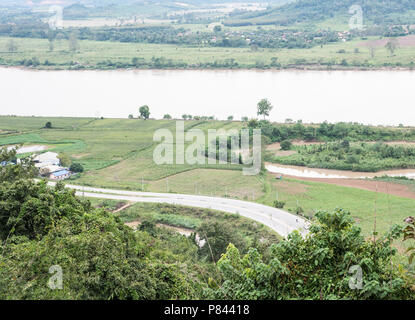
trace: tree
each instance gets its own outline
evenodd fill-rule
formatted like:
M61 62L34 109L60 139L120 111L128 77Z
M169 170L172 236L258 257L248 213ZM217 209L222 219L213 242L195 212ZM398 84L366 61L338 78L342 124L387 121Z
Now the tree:
M50 52L54 51L54 43L56 36L56 32L54 30L50 29L49 28L48 34L49 50Z
M274 67L280 67L281 65L278 61L278 57L272 57L271 60L271 66Z
M181 271L182 267L172 263L172 253L166 251L166 258L158 258L157 254L152 254L152 246L157 245L157 240L145 233L127 228L119 219L102 209L93 209L89 201L76 198L73 190L65 189L61 183L54 188L48 187L44 181L37 183L28 180L6 185L0 184L0 195L1 203L7 206L8 210L0 209L0 236L3 241L0 253L0 299L20 300L24 299L93 300L121 300L190 299L195 297L195 291L192 287L192 277ZM48 284L52 276L48 271L53 265L58 265L63 271L63 284L61 290L51 290Z
M229 121L233 121L234 119L234 117L232 116L228 116L227 120Z
M183 120L187 120L188 116L185 114L183 114L182 117Z
M249 118L248 120L248 117L244 116L240 119L244 122L248 122Z
M103 209L94 209L89 201L76 197L74 190L65 189L63 183L59 182L55 187L49 187L45 181L34 182L32 171L34 167L30 159L23 164L4 166L0 170L0 299L22 300L26 299L91 300L156 300L195 299L203 284L193 275L188 274L190 264L182 263L177 265L177 257L174 252L161 245L160 240L140 231L134 231L128 227L119 219ZM49 285L52 275L49 271L52 266L59 266L63 272L63 281L61 290L51 290ZM5 147L0 153L0 161L11 161L16 155L16 149L9 151ZM184 241L190 246L191 240L180 238L179 249L188 249L181 245ZM193 244L189 252L194 256L197 249ZM175 237L170 237L168 241L174 241Z
M287 202L276 200L273 203L274 207L276 208L283 209L286 203Z
M238 248L242 251L244 251L246 247L246 244L244 240L238 233L233 230L232 226L226 223L220 223L216 222L212 223L207 223L205 222L197 229L200 239L206 241L205 245L199 248L199 254L204 257L207 257L210 261L215 262L219 260L222 253L226 252L226 248L231 242Z
M74 32L71 33L69 37L69 51L73 53L74 53L80 49L79 43L78 40L78 33L74 31Z
M222 29L221 25L215 25L214 28L214 32L217 33L221 32L222 30Z
M7 42L6 47L7 51L10 52L16 52L18 49L17 45L16 45L14 40L12 39L11 39Z
M376 48L374 46L370 46L369 49L370 55L372 59L375 57Z
M398 47L398 40L395 38L391 39L389 39L389 40L385 46L385 48L389 51L391 56L394 55L395 52Z
M77 173L82 173L84 170L83 166L79 163L74 163L70 166L69 170L72 172Z
M292 144L290 140L286 140L282 141L280 145L282 150L290 150L292 148Z
M140 118L144 119L144 120L148 119L150 115L150 111L148 106L146 105L139 107Z
M30 157L20 159L20 163L17 163L17 146L9 150L5 147L0 150L0 163L13 163L13 165L0 166L0 185L15 181L21 179L31 179L35 177L38 173L38 171ZM1 218L1 211L0 216Z
M265 121L265 117L269 116L270 113L273 108L273 107L270 102L266 99L263 99L258 103L257 108L257 115L262 115L264 118Z
M332 299L400 299L414 296L403 278L404 273L392 267L390 262L397 250L392 247L393 241L402 235L400 226L393 226L389 232L375 240L366 240L362 234L360 228L354 225L354 221L349 212L339 209L332 212L317 212L315 216L317 220L309 227L310 235L304 238L297 232L291 233L288 238L271 247L271 255L266 262L256 249L250 249L246 255L242 256L239 250L233 245L229 245L226 253L222 256L217 265L223 276L223 280L212 291L214 299L246 300L313 299L317 300ZM353 277L356 273L356 268L360 268L363 276L361 281ZM358 290L350 284L362 286Z
M128 117L128 119L134 119L134 115L132 114L131 113Z
M60 153L58 157L60 161L60 165L64 167L68 167L70 166L72 162L68 155L65 153Z
M48 121L48 123L47 121L44 127L44 128L49 129L53 128L52 127L52 123Z
M172 119L172 116L169 114L165 114L163 117L163 119L167 119L168 120Z

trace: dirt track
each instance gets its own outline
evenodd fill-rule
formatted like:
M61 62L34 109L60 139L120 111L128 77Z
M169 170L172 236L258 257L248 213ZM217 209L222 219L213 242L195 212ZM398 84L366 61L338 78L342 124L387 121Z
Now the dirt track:
M395 183L391 183L382 181L367 180L359 179L333 179L315 178L291 177L289 178L300 180L311 181L337 185L356 188L375 192L377 191L381 193L389 194L402 197L408 198L415 199L415 192L413 191L407 186Z
M409 35L407 36L398 37L397 39L400 47L411 47L415 46L415 35ZM372 41L365 41L358 44L358 46L362 46L371 47L369 46L378 47L384 47L390 39L386 38L385 39L381 39Z

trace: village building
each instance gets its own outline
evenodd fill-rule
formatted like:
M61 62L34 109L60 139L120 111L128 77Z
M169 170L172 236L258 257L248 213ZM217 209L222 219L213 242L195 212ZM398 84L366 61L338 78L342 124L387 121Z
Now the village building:
M71 172L69 170L65 169L62 170L54 172L49 175L49 178L53 180L63 180L69 178L71 176Z
M53 152L47 152L38 155L33 158L34 163L35 161L35 166L39 168L48 165L59 165L60 163L60 161L58 157L58 154Z
M63 180L68 178L71 176L71 172L67 168L60 166L60 162L59 155L53 152L47 152L38 155L33 158L35 165L39 170L39 174L42 176L47 177L53 180Z

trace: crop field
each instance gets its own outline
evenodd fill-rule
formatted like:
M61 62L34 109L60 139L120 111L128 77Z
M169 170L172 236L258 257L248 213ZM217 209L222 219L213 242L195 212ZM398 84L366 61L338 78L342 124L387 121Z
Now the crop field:
M153 160L153 151L157 143L153 141L153 134L158 129L170 129L174 135L176 122L172 120L165 120L107 119L69 120L60 122L53 118L32 118L0 117L2 130L12 128L21 134L14 134L0 135L0 145L31 144L40 144L48 146L48 150L67 154L73 161L82 164L87 172L76 181L83 184L106 187L141 189L144 181L145 187L149 183L181 172L185 172L197 168L229 169L240 174L241 166L228 164L215 166L210 165L156 165ZM241 122L197 121L186 121L185 130L195 128L203 130L219 128L229 129L241 127ZM12 127L7 120L23 119L21 124L14 123ZM40 129L49 121L53 124L53 129ZM219 171L209 169L214 175Z
M373 45L375 48L372 55L370 48L380 37L372 37L365 40L358 39L353 41L334 43L307 49L264 49L252 50L248 48L192 47L161 44L127 43L90 41L86 40L80 41L80 50L74 54L68 50L68 40L56 40L54 51L49 50L48 39L14 38L18 51L10 53L5 49L10 38L0 37L0 65L21 65L21 61L36 58L40 64L35 68L50 69L66 69L76 64L88 69L117 68L117 62L124 66L131 64L133 58L143 59L150 64L152 58L161 58L170 59L176 64L183 63L190 67L198 68L198 64L205 63L223 62L232 58L239 65L235 68L261 68L271 64L271 58L277 58L282 67L301 67L307 65L318 65L322 64L339 65L345 60L348 64L340 67L355 66L382 68L389 65L413 66L415 59L415 46L402 46L391 56L384 46ZM112 62L113 67L105 67L99 64L108 61ZM408 43L405 39L400 41Z

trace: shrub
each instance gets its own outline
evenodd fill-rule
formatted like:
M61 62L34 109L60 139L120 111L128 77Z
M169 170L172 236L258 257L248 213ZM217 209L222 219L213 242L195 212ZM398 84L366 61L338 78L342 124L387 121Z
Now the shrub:
M302 207L298 206L295 210L296 214L301 214L305 211L304 210Z
M284 207L286 203L287 202L275 200L273 204L275 208L279 208L280 209L284 208Z
M73 163L70 167L70 171L77 173L82 173L84 170L83 166L79 163Z
M290 140L286 140L282 141L280 145L281 145L281 149L284 150L290 150L292 148L292 144Z

